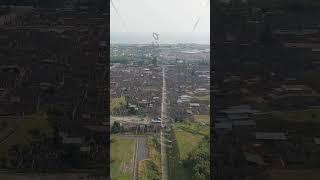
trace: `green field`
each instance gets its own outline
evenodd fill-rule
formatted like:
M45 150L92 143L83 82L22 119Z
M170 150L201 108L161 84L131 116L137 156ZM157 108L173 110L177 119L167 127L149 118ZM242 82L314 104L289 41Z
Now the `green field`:
M157 92L161 90L162 89L160 89L156 87L151 86L147 86L143 88L143 91L148 91Z
M183 179L190 180L192 176L192 167L183 165L183 162L188 159L189 153L193 151L194 149L198 148L199 143L203 140L204 137L209 135L209 130L210 132L209 126L198 125L200 124L196 122L182 122L180 123L176 123L174 128L175 136L177 144L179 160L178 165L177 163L175 174L173 179Z
M160 180L161 178L161 160L159 148L159 143L155 137L148 137L149 159L139 162L139 170L138 179L141 180L147 180L151 179L156 180Z
M193 116L195 121L198 122L204 123L208 125L210 124L210 116L208 115L195 115Z
M193 98L196 100L200 101L209 102L210 100L210 96L209 95L205 95L203 96L194 96Z
M198 135L203 136L209 135L210 131L210 127L207 125L200 125L199 123L193 122L180 122L175 124L175 129L174 127L175 132L178 131L178 135L180 131L180 133L188 133L191 137L194 136ZM186 137L188 137L187 135Z
M7 156L8 150L12 145L26 145L30 144L33 138L31 131L38 130L39 134L39 136L45 136L49 137L53 135L53 130L49 123L47 114L42 114L38 113L40 114L36 114L29 116L27 116L23 119L18 119L2 120L2 122L6 121L8 125L4 130L3 128L0 134L2 139L7 136L8 138L0 144L0 156ZM13 129L12 130L13 133L9 136L6 135L8 135L9 129Z
M155 180L159 180L161 179L161 175L159 167L155 164L155 162L149 159L145 160L144 160L140 162L139 163L139 171L138 180L151 180L149 179Z
M111 163L110 171L112 180L130 180L132 177L132 172L134 164L134 156L135 140L124 137L117 136L112 134L111 138L110 151Z
M191 180L192 178L192 168L189 167L185 167L181 164L179 164L176 169L175 176L173 179L176 180Z
M178 145L180 157L180 160L184 160L187 159L188 154L194 149L201 140L203 137L202 135L196 134L191 133L182 129L176 129L175 131L177 143Z

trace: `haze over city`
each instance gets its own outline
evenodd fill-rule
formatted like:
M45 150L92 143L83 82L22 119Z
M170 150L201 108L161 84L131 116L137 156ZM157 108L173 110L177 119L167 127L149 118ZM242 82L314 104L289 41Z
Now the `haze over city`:
M152 32L160 33L160 43L165 44L186 43L209 44L210 34L210 14L209 1L205 0L164 0L160 1L154 0L139 0L135 1L121 0L112 0L110 7L110 21L111 43L118 43L140 44L151 43L152 39Z

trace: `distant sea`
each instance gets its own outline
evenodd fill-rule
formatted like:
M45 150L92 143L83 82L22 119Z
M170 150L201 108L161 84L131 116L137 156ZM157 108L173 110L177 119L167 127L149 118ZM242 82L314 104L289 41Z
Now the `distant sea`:
M159 44L180 44L178 43L185 44L189 43L200 44L210 44L210 33L188 33L182 32L184 33L159 33ZM110 37L110 42L113 44L150 44L154 41L153 34L152 32L148 33L126 32L111 32Z

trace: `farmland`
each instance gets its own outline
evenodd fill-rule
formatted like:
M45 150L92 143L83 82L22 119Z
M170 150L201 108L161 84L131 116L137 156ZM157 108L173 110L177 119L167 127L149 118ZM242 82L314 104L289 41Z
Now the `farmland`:
M179 162L176 167L175 175L174 175L176 179L179 179L183 177L183 179L191 179L193 170L191 165L187 163L191 152L195 151L199 148L199 144L209 135L209 126L198 125L200 124L196 122L182 122L180 123L176 123L174 130L177 146L177 156L179 160ZM209 145L207 148L209 149Z
M120 137L115 135L111 137L111 149L110 153L111 161L111 166L110 171L111 175L111 179L122 180L130 180L132 176L132 172L133 166L134 156L135 140L133 139L129 139L125 137Z

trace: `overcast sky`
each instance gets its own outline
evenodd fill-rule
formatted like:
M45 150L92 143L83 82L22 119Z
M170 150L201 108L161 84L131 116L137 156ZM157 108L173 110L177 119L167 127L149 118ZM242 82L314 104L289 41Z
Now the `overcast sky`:
M184 32L192 32L198 18L201 18L194 33L206 33L210 32L210 7L209 0L112 0L119 13L118 15L111 3L110 5L111 11L110 19L111 23L110 26L111 32Z

